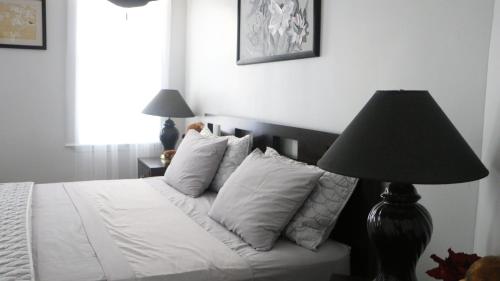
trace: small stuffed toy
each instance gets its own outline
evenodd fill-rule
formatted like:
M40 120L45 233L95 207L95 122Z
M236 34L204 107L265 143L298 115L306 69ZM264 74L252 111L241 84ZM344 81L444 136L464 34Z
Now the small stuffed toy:
M167 150L165 151L164 151L161 157L162 161L163 161L166 163L170 163L176 152L176 150ZM190 130L196 130L197 132L201 132L205 125L201 122L196 122L198 123L193 123L188 125L186 131L186 132Z
M196 132L201 132L201 131L204 127L205 126L204 123L200 122L196 122L198 123L193 123L187 126L186 132L192 129L198 131Z
M162 160L163 161L167 163L171 163L170 162L174 156L176 152L176 150L167 150L165 151L164 151L161 158Z

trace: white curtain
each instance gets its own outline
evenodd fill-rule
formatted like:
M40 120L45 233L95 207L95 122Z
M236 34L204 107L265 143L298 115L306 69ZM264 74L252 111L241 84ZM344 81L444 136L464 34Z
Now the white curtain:
M78 181L93 180L121 179L138 178L137 158L141 157L159 157L163 147L159 144L132 144L130 145L101 145L83 146L75 147L75 176L74 180Z
M168 88L171 4L170 0L153 1L144 7L126 9L117 6L106 0L68 0L68 7L68 112L68 144L75 149L75 180L132 178L137 176L137 157L158 157L162 150L158 138L161 126L160 118L141 114L142 110L155 95L163 88Z

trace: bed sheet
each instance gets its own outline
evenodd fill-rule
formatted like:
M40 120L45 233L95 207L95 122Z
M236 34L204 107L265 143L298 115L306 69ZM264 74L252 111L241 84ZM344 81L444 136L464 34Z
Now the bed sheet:
M33 247L37 280L44 281L72 280L77 281L98 281L110 279L96 249L96 243L91 240L81 213L72 198L77 196L68 194L68 189L80 191L86 188L95 196L111 196L113 202L103 203L107 200L97 200L97 207L101 202L104 206L98 213L115 244L139 280L194 280L198 277L207 275L207 269L214 276L216 271L235 267L233 274L222 274L222 280L254 280L258 281L275 280L328 280L331 273L349 274L349 247L330 240L315 253L285 240L279 240L273 250L268 252L259 252L254 250L238 237L208 217L208 211L217 194L209 192L198 198L188 197L167 185L160 177L141 180L105 181L35 185L33 196ZM196 254L203 253L208 260L220 255L219 264L212 264L188 270L189 266L197 263L176 265L175 248L185 248L181 231L171 231L169 241L177 241L160 247L168 247L156 253L154 248L144 251L149 246L158 247L150 241L139 243L141 235L150 235L149 239L161 241L158 233L168 233L168 228L173 229L172 223L182 224L187 220L188 228L192 233L191 240L201 237L202 242L191 244ZM123 209L130 209L135 203L129 199L142 194L153 197L155 205L166 214L181 211L172 222L166 215L157 216L149 211L140 215L141 212L123 213ZM168 259L166 263L171 265L170 271L178 266L182 269L173 278L166 279L170 273L161 274L157 269L163 265L165 261L155 265L143 264L153 256L159 253L157 260ZM121 229L134 221L141 221L141 216L154 216L156 220L150 221L159 225L146 233L138 230L150 228L145 225L125 231ZM121 221L119 213L136 216ZM114 202L126 202L123 206L112 206ZM99 190L110 189L109 195L104 195ZM121 191L126 197L117 200ZM141 193L143 189L150 189L145 193ZM136 196L129 192L139 192ZM178 220L184 215L184 219ZM173 254L169 254L171 248Z
M350 275L350 247L337 241L329 240L316 251L311 251L283 238L279 239L271 251L263 252L255 250L246 243L235 234L229 231L223 226L208 217L208 212L218 193L207 191L202 197L194 198L184 195L166 184L160 177L145 179L149 184L167 198L171 202L183 211L207 231L246 260L252 268L256 281L279 280L297 281L302 280L329 280L332 274Z

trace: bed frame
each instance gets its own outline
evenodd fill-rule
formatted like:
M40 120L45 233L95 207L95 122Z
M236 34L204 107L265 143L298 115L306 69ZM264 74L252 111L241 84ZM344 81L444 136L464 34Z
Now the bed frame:
M250 134L254 137L253 147L263 150L269 146L288 156L284 144L288 141L294 143L295 153L292 157L299 161L315 165L322 156L336 139L339 135L330 133L262 122L248 119L208 114L204 117L204 122L213 131L220 130L222 135L234 135L240 137ZM366 225L368 213L375 204L379 202L383 186L380 182L360 180L354 192L340 216L336 226L330 238L351 246L351 275L372 278L376 275L376 258L368 237Z

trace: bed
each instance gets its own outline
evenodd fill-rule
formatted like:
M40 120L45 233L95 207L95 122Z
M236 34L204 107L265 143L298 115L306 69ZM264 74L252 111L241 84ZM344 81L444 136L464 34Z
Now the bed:
M21 183L11 184L9 188L0 188L1 206L13 212L0 214L1 221L8 221L8 227L0 227L0 280L76 281L127 280L191 280L226 280L231 281L256 280L330 280L331 274L340 274L372 277L375 270L375 259L369 245L366 229L366 217L371 207L378 201L381 187L379 183L360 180L339 219L330 239L316 251L311 251L281 238L270 251L256 251L239 237L211 219L208 213L217 196L215 192L206 192L198 198L187 196L168 185L161 176L157 178L44 184ZM293 140L296 145L294 159L314 165L338 135L328 133L224 116L208 115L203 119L210 129L237 136L252 135L254 148L272 147L284 153L289 150L285 141Z

